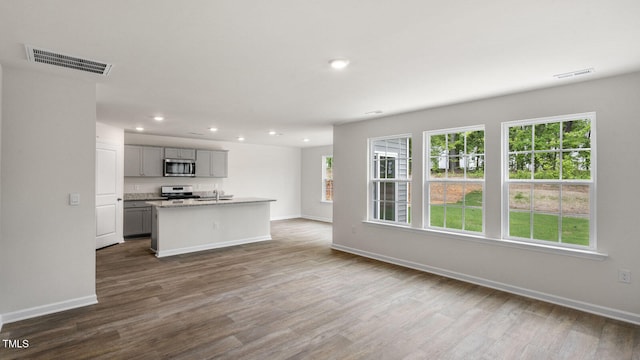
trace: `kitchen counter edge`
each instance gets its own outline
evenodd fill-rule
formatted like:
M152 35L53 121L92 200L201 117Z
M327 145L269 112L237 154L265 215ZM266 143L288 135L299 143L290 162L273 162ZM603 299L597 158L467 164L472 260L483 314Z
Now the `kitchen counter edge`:
M266 202L272 202L276 201L275 199L259 198L234 198L226 200L204 199L193 199L173 200L151 201L147 201L147 204L161 208L180 207L205 206L230 205L237 204L251 203Z

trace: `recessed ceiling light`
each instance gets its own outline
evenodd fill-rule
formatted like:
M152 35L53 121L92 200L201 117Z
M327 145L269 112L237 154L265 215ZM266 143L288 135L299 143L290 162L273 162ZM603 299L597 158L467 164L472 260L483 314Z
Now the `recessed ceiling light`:
M365 113L365 115L378 115L383 113L383 111L379 110L373 110L375 111L370 111Z
M159 121L163 121L164 119L164 117L162 116L154 116L154 120Z
M143 131L144 129L145 128L139 126L135 128L137 131Z
M243 141L246 139L244 137L240 136L236 139L239 141Z
M277 135L277 132L273 130L271 130L270 132L269 130L269 135L273 135L271 136L276 135Z
M329 64L333 69L340 70L346 68L349 64L349 60L347 59L332 59L334 60L330 60Z
M304 137L303 142L308 142L311 140L309 138L305 138Z
M214 132L218 131L218 129L214 127L210 127L209 130L210 132Z

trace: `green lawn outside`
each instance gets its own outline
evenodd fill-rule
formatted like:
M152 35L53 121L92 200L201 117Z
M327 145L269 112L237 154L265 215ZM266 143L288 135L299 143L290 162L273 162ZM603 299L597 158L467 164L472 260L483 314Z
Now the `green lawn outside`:
M446 213L446 228L453 229L480 232L482 231L482 208L465 208L464 225L463 229L463 208L459 206L448 205ZM442 205L432 205L430 209L430 222L431 226L444 227L445 207Z
M559 232L559 220L557 215L535 213L532 218L535 224L533 238L553 242L559 242L560 231L562 235L562 243L566 243L587 246L589 245L589 219L569 216L562 217L562 227ZM467 207L463 207L463 201L453 204L446 204L446 228L478 232L482 232L482 207L473 207L482 205L482 192L471 192L464 197ZM510 236L530 239L531 217L529 212L510 211L509 228ZM445 204L441 205L430 205L430 226L445 228Z
M565 243L589 246L589 219L566 216L562 218L562 242ZM558 216L549 214L533 214L534 230L534 238L540 240L545 240L555 242L559 242ZM526 238L530 238L530 225L531 217L529 212L511 211L509 222L510 236Z
M464 199L454 204L446 204L446 228L453 229L477 232L482 232L482 191L473 191L466 194ZM430 209L430 226L445 227L445 204L441 205L432 205ZM466 204L466 208L462 206Z

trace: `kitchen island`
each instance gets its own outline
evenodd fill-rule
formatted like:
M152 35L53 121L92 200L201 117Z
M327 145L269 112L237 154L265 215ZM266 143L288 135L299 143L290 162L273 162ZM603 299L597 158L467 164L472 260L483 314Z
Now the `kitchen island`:
M204 199L195 199L152 201L146 202L152 207L152 227L151 248L155 253L157 257L163 257L218 248L268 240L271 240L270 227L270 203L276 200L260 198L236 198L227 200Z

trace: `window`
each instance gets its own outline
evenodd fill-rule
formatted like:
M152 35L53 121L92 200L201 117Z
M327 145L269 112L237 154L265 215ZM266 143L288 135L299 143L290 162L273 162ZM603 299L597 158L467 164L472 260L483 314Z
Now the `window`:
M407 135L395 137L370 139L370 207L369 218L372 220L388 222L399 224L411 224L411 218L411 137Z
M476 127L460 128L425 132L425 207L425 227L431 228L452 230L458 232L484 232L484 166L485 162L484 145L484 127Z
M333 160L332 156L323 156L322 159L322 201L329 202L333 202L333 181L332 164Z
M595 152L594 129L595 113L587 113L555 117L503 123L503 237L512 239L539 242L570 247L595 248L594 229L595 221L594 210Z

